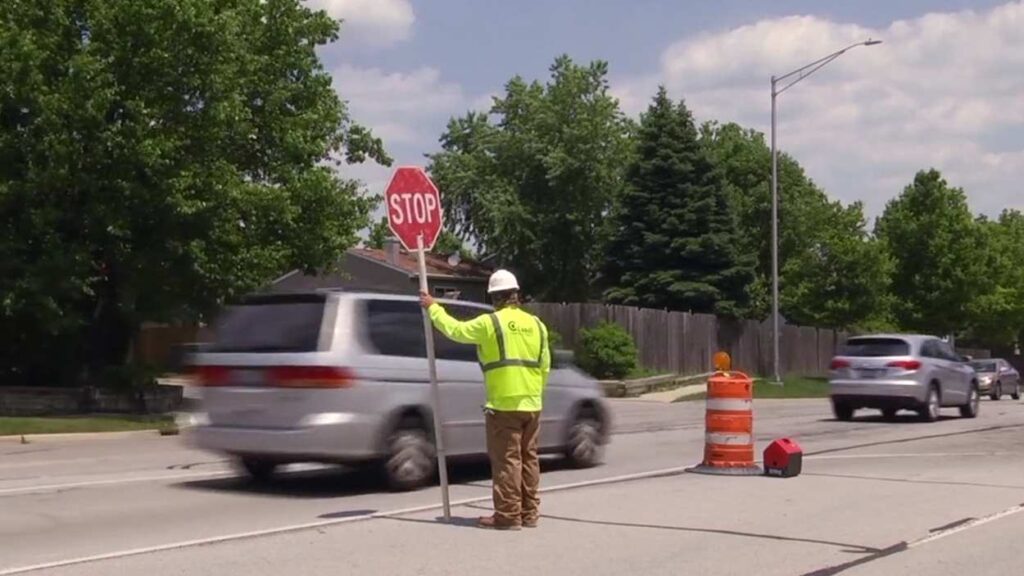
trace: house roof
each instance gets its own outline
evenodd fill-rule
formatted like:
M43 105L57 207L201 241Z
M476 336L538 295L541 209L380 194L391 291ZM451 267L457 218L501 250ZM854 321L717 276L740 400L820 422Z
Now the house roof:
M486 280L492 272L491 268L474 261L464 260L453 266L448 261L448 256L427 253L425 258L428 277L438 277L457 278L467 280ZM382 249L362 248L353 248L349 250L350 254L378 262L383 265L399 269L415 277L419 272L417 256L400 248L396 264L389 262L386 252Z

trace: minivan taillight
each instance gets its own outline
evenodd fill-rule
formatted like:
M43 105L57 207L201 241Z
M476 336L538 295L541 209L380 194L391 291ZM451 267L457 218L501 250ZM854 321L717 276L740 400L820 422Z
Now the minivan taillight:
M230 380L230 368L222 366L198 366L193 369L193 373L197 379L200 386L223 386L228 384Z
M899 361L894 361L887 364L888 367L899 368L909 371L915 371L919 369L922 365L920 361L914 360L897 360Z
M830 370L836 370L844 368L849 368L851 364L847 361L842 359L833 359L830 364Z
M331 366L277 366L269 369L270 380L274 386L286 388L345 388L351 386L354 380L354 375L350 369Z

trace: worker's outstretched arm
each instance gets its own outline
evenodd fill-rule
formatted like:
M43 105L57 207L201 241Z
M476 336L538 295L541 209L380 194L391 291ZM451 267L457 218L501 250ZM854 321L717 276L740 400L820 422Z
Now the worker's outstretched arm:
M464 322L456 319L450 315L440 304L432 303L428 309L429 316L433 325L444 335L454 341L465 344L473 344L480 345L488 341L492 336L493 324L489 317L485 314Z

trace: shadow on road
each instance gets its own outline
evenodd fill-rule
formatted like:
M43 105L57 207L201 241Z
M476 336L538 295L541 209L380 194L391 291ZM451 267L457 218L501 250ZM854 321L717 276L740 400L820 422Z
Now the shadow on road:
M271 497L309 499L324 499L387 492L388 488L379 470L371 465L363 468L339 467L328 467L320 469L281 473L266 481L257 481L243 474L238 476L190 481L171 485L176 488L216 492L226 492ZM486 461L472 461L449 464L449 483L490 490L490 467ZM558 458L553 459L541 458L542 474L568 468L564 459ZM432 487L437 487L436 480Z
M840 548L842 552L854 554L877 554L883 550L873 547L850 543L818 539L785 536L777 534L772 534L745 532L733 530L683 526L649 524L599 520L542 514L541 521L556 521L589 524L613 527L661 530L724 535L747 538L815 544ZM387 517L391 520L406 522L425 523L436 523L435 521L400 517ZM484 506L471 504L464 507L490 512L492 508ZM475 526L476 519L471 519L470 525ZM459 518L460 521L466 521L466 518Z

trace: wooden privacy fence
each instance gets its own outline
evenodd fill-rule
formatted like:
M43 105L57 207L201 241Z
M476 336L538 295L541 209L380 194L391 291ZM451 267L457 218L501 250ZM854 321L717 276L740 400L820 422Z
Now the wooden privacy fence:
M580 329L592 328L604 321L613 322L625 328L633 337L638 349L641 364L650 369L681 374L698 374L711 370L713 353L723 350L731 354L734 368L756 375L771 375L772 369L771 322L720 319L712 315L594 304L539 304L529 304L530 309L544 320L551 329L559 333L566 348L576 348ZM831 330L783 325L780 339L780 361L782 374L826 375L832 356L849 335Z

